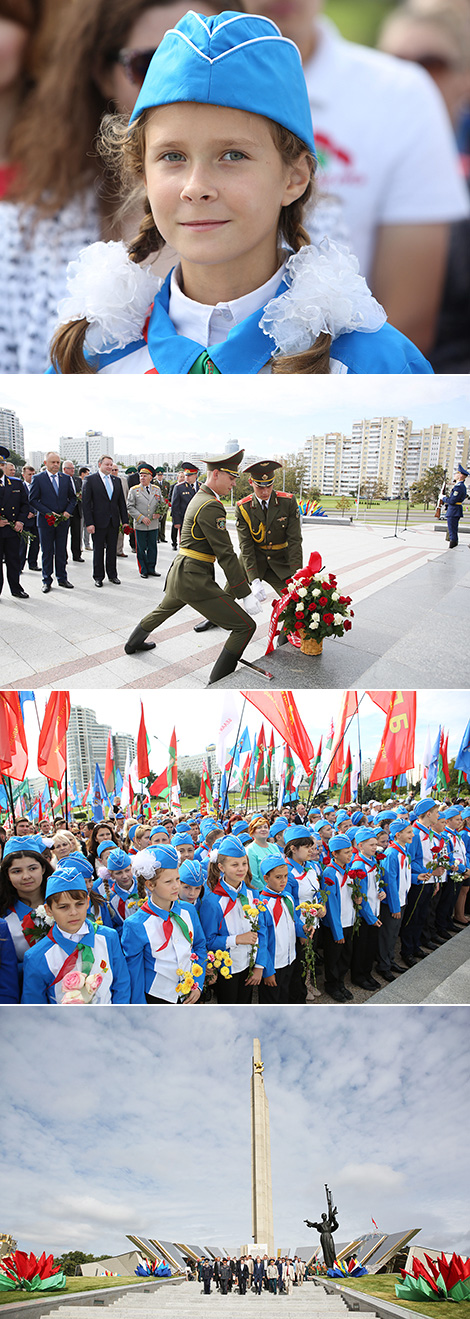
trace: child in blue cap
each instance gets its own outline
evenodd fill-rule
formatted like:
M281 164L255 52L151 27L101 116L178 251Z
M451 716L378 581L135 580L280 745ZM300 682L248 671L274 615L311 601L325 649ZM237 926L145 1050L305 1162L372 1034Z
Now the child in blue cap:
M377 938L381 923L380 918L381 891L377 883L377 864L375 858L378 844L375 830L361 825L354 836L356 854L349 869L349 879L354 885L360 900L358 911L358 923L352 943L351 970L351 982L366 990L376 990L380 988L380 983L372 974L372 968L377 952Z
M322 920L325 990L334 1002L341 1003L351 1000L353 996L344 984L344 978L350 966L352 946L352 938L356 912L352 897L352 893L348 878L353 853L347 834L331 836L329 840L330 861L324 869L322 883L327 895L326 913Z
M228 979L219 978L217 986L217 998L219 1002L251 1003L253 986L260 984L266 962L266 928L264 911L259 911L256 931L250 914L254 912L260 894L254 892L248 879L249 868L245 848L234 834L223 839L218 849L217 864L211 863L207 885L201 904L200 913L208 948L215 953L218 949L229 952L232 960L232 976ZM254 949L255 965L250 972L251 953Z
M137 889L137 882L133 871L130 856L121 848L103 844L97 849L101 860L101 847L105 851L105 864L98 866L98 879L93 886L93 890L103 901L103 913L109 915L111 922L120 934L125 919L137 909L138 896Z
M287 864L282 857L269 856L261 862L260 870L264 885L261 891L261 897L266 908L267 955L263 978L259 988L259 1003L287 1003L297 1001L292 995L292 981L297 961L297 940L302 947L306 942L306 934L304 926L291 893L287 890L288 870Z
M13 836L6 842L0 869L0 916L5 918L8 930L13 942L20 970L26 950L47 933L48 925L44 909L44 903L47 879L53 872L53 867L44 857L44 845L39 835L20 837Z
M49 1003L61 1005L73 1004L98 1006L113 1003L130 1003L130 979L117 933L113 929L97 926L87 919L88 891L84 876L76 869L62 863L47 881L45 909L53 924L47 936L26 952L24 960L24 981L22 1002L30 1004Z
M309 102L299 51L269 18L230 11L208 18L191 11L165 36L152 60L129 123L119 133L114 115L108 128L115 161L118 156L129 181L146 191L145 216L128 253L122 243L92 244L70 268L69 293L59 308L60 325L52 345L53 368L65 373L254 374L273 370L285 373L426 373L432 370L416 348L386 321L386 316L369 291L353 255L325 239L318 248L311 247L303 223L305 206L311 197L316 161ZM181 260L162 285L146 263L167 243L175 249Z
M121 938L130 973L133 1003L177 1003L182 999L177 989L186 976L194 978L194 985L184 998L184 1002L195 1003L200 998L206 964L206 946L203 931L194 906L179 901L180 882L176 847L169 845L146 848L134 858L132 864L137 880L139 899L142 904L134 915L129 916L124 923Z

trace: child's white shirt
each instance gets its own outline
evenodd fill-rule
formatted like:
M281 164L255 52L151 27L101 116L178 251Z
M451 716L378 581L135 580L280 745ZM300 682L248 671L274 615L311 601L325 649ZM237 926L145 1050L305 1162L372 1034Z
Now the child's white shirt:
M268 282L247 294L235 299L213 305L202 304L187 297L182 290L179 283L180 267L175 267L171 275L170 294L168 313L174 327L179 335L193 340L206 348L225 342L231 330L255 312L264 308L269 300L274 297L284 274L286 263L285 261Z

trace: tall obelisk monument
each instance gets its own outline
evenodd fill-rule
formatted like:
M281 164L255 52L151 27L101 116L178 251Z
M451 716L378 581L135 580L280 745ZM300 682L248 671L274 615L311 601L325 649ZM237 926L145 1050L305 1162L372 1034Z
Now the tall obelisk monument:
M255 1243L266 1243L268 1255L274 1256L273 1214L269 1120L269 1108L264 1085L260 1040L253 1039L253 1062L251 1082L251 1125L252 1147L252 1234Z

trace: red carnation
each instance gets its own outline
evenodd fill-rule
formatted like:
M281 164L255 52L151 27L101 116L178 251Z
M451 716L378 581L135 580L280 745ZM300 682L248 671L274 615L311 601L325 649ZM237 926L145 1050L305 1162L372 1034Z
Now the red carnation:
M351 629L352 625L350 621L349 620L345 620L344 625L344 630L346 631Z
M326 625L330 626L329 625L333 624L333 614L329 613L327 613L323 615L323 621Z

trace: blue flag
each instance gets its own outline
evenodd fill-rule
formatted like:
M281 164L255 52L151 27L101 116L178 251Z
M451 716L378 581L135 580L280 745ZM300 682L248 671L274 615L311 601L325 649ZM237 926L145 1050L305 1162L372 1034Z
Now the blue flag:
M470 773L470 721L469 719L455 762L455 768L461 770L468 776Z
M429 794L430 789L437 785L437 781L439 753L441 734L441 726L439 726L438 733L431 754L431 760L429 765L428 774L426 782L426 793Z
M115 792L116 796L120 796L123 786L123 778L120 770L116 768L115 771Z
M95 774L93 788L93 814L96 821L103 819L103 804L110 805L109 799L98 763L95 763Z
M24 716L24 706L27 701L34 701L35 697L35 694L33 690L21 690L19 693L20 700L21 710L22 715Z

